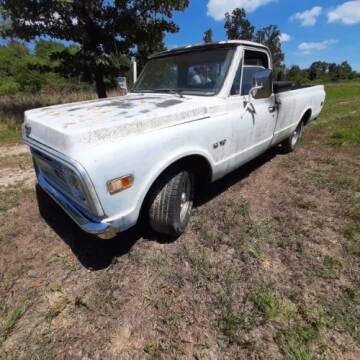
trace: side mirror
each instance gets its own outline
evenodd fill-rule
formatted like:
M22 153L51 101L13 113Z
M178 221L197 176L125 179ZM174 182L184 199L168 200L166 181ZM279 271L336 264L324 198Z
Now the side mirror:
M116 80L119 88L122 94L122 95L126 95L128 92L127 84L127 80L126 77L117 77Z
M253 86L250 90L249 93L249 97L251 98L258 99L267 98L271 96L272 92L272 71L268 69L266 69L262 70L256 71L253 77Z
M249 97L252 98L256 98L257 92L262 89L263 89L263 85L256 85L252 86L252 87L249 92Z

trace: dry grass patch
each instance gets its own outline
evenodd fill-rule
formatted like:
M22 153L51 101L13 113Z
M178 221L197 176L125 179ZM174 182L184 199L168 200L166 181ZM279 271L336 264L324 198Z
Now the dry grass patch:
M321 119L307 127L302 146L294 154L286 155L273 150L209 188L195 211L187 232L174 242L138 229L121 234L115 240L101 241L81 233L52 202L46 207L45 218L40 217L34 191L20 185L0 189L0 217L2 250L0 288L1 335L6 337L2 358L52 358L197 359L315 359L360 358L359 247L359 147L346 140L340 147L328 143L337 130L358 127L357 113L351 114L359 105L358 98L341 88L336 98L333 89ZM17 168L17 160L26 167L26 157L0 158L0 168ZM19 299L27 299L25 312Z

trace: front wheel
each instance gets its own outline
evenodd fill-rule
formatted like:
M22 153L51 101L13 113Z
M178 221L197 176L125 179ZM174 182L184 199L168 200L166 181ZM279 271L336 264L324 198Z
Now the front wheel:
M283 148L285 152L289 153L294 151L298 145L302 136L303 128L303 121L301 121L297 127L291 135L291 136L281 143L282 147Z
M150 205L149 214L150 225L152 229L158 232L173 236L179 236L184 232L189 221L193 206L194 192L194 177L192 173L186 170L184 170L179 172L166 175L155 189L153 199Z

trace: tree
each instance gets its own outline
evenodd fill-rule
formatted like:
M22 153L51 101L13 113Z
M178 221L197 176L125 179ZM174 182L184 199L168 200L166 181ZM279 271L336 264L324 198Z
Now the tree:
M55 74L59 72L60 61L56 60L56 57L59 52L65 51L69 51L71 47L68 47L61 43L50 40L45 40L41 39L35 43L34 51L34 55L31 62L29 65L30 68L44 74L49 75L50 73ZM78 48L75 50L78 51Z
M12 94L21 91L27 91L34 92L39 91L44 80L40 72L32 67L35 63L34 58L25 44L18 41L11 41L8 45L0 46L0 94Z
M317 62L313 62L309 68L309 78L310 80L314 80L322 78L328 74L330 64L320 61L315 61Z
M296 84L300 84L307 80L307 72L306 70L302 70L298 65L293 65L288 70L286 74L286 78Z
M284 54L282 51L280 37L281 33L277 25L270 25L258 30L255 34L255 28L246 17L246 13L244 9L240 8L237 8L232 11L232 14L226 13L225 16L225 23L224 27L226 31L229 40L238 39L245 40L256 41L265 45L269 48L272 55L274 68L275 70L279 69L284 59Z
M235 8L231 14L227 13L225 15L225 23L224 27L226 31L227 36L229 40L241 39L244 40L250 40L250 41L254 40L254 36L255 30L254 26L250 22L250 21L246 19L246 11L242 8Z
M210 27L209 29L205 31L203 35L203 39L204 43L209 43L213 42L213 31Z
M273 80L278 81L282 81L286 80L286 68L285 64L281 64L281 65L274 69L273 74Z
M325 82L330 81L347 80L352 79L356 77L356 72L353 71L351 65L345 61L339 64L334 63L330 63L322 61L317 61L312 63L308 69L300 69L300 67L296 65L292 66L291 68L286 70L286 79L298 83L302 83L308 81L308 80L318 82L318 81Z
M260 30L256 34L256 41L263 44L269 48L272 55L273 66L275 70L280 67L284 59L284 54L282 50L280 38L281 32L277 25L269 25Z
M3 25L0 30L0 35L4 37L15 37L28 41L44 36L64 41L69 41L79 45L79 50L75 53L67 53L61 52L59 58L65 64L71 63L83 74L83 78L89 81L95 81L98 97L106 97L105 76L109 73L116 71L116 58L135 55L138 49L142 57L146 52L152 50L155 39L159 40L164 32L174 33L178 31L178 27L172 20L172 12L177 11L182 11L188 6L189 0L151 0L147 1L131 0L86 0L0 0L1 16L3 20ZM144 44L153 44L148 47Z
M161 32L154 32L153 36L149 39L145 39L147 41L139 42L137 46L136 58L138 65L138 71L140 72L145 64L149 55L160 52L166 50L165 44L164 41L164 34Z
M339 79L351 79L355 77L355 74L350 64L346 61L345 61L338 65L337 70L337 74Z
M334 77L337 71L337 64L335 63L330 63L328 68L328 72L330 77Z
M65 45L61 43L49 40L45 40L41 39L41 40L37 41L35 45L34 52L35 56L40 60L44 61L45 62L51 62L51 60L52 54L60 52L66 49Z
M73 47L47 40L41 40L35 43L33 51L29 50L25 43L13 40L4 45L0 46L0 94L13 94L19 92L30 92L32 93L40 91L45 86L52 88L59 86L68 86L72 87L78 79L78 75L72 78L66 78L59 73L58 69L60 62L53 59L53 55L59 51L70 51Z
M12 41L7 45L0 46L0 95L7 94L12 94L17 92L21 90L21 85L17 80L16 75L24 73L23 69L26 65L29 59L30 55L28 50L24 44L14 41Z

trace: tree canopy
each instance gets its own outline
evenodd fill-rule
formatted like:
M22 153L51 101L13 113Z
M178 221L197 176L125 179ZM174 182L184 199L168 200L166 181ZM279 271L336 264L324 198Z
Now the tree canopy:
M203 39L204 43L209 43L213 42L213 31L210 27L209 29L205 31L203 35Z
M253 41L261 43L269 47L272 55L274 68L276 69L280 67L284 59L284 54L282 50L280 39L281 33L277 25L270 25L256 31L255 27L251 23L246 17L246 11L241 8L235 8L230 15L230 13L225 13L225 23L224 27L229 40L239 39Z
M99 96L106 95L105 88L116 86L116 76L128 75L131 56L136 57L140 70L150 53L165 50L164 39L165 31L174 32L178 29L171 19L173 10L184 10L189 0L177 1L150 0L146 1L115 1L45 0L0 0L0 22L0 36L7 37L11 40L0 46L0 94L12 94L20 92L35 92L44 89L49 90L60 87L68 87L72 89L84 88L86 83L96 83ZM246 19L246 12L242 9L236 9L230 14L226 14L225 27L229 39L246 39L260 42L270 47L275 65L275 78L279 80L288 79L297 83L334 81L352 79L357 75L346 61L339 64L316 61L307 70L295 65L287 68L282 63L284 57L281 49L279 28L273 24L258 30ZM212 42L213 30L209 29L203 33L203 42Z
M172 20L172 12L177 11L182 11L188 6L189 0L117 0L111 1L97 0L0 0L1 15L3 20L0 32L2 37L18 38L27 41L46 36L55 39L72 42L80 47L76 53L66 52L60 52L58 58L64 65L71 64L90 81L95 81L99 97L106 97L106 91L104 78L107 73L115 71L118 64L118 58L122 56L136 56L143 60L145 55L159 49L163 39L163 34L167 32L173 33L178 31L178 27Z
M272 55L272 59L274 68L276 69L280 67L284 59L284 54L282 50L280 38L281 32L277 25L270 25L263 28L256 33L255 41L263 44L269 48Z
M346 80L351 80L357 77L358 75L352 68L350 64L345 61L339 64L334 63L330 63L322 61L316 61L311 64L309 68L305 69L301 69L298 65L294 65L287 69L284 69L283 77L297 84L309 82L328 82Z
M40 90L44 86L54 87L59 86L63 86L67 84L67 80L57 72L58 63L51 58L52 52L63 50L66 48L63 44L43 40L37 43L32 53L25 44L17 41L11 41L9 44L0 46L0 95L5 94L13 94L19 92L35 92Z
M317 61L312 63L308 70L308 75L310 80L315 80L319 79L328 78L334 81L341 79L351 79L355 77L355 74L350 65L347 61L345 61L339 64L333 63L329 63L322 61Z
M255 30L254 26L250 22L246 17L246 13L244 9L240 8L235 8L230 15L230 13L225 13L225 22L224 27L226 31L227 36L229 40L234 40L239 39L252 41L254 40Z

